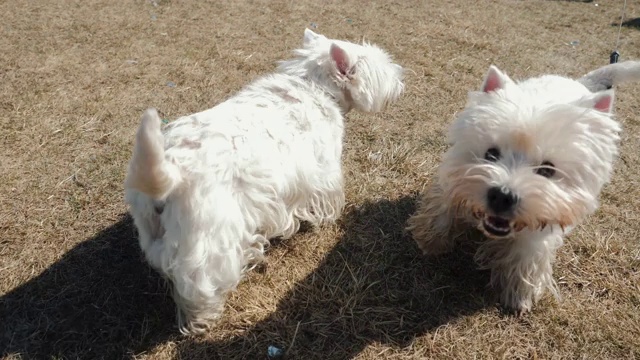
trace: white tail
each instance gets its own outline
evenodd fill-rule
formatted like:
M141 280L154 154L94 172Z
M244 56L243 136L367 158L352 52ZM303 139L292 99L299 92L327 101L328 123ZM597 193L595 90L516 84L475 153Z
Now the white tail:
M607 65L592 71L577 80L587 87L590 91L595 92L602 91L623 83L640 81L640 61L626 61L624 62Z
M164 138L161 131L161 120L155 109L147 109L142 117L141 123L137 132L133 156L130 162L127 176L125 180L125 187L136 189L155 199L164 199L181 181L181 175L178 167L174 164L166 160L164 154Z

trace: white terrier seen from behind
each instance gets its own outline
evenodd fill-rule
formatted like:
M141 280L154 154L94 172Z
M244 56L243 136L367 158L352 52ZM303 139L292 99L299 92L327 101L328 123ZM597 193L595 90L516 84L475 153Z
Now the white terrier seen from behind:
M491 283L501 289L500 301L505 307L520 314L529 310L547 289L557 295L552 269L556 251L563 243L563 237L598 208L598 197L603 186L609 181L616 156L621 127L613 118L614 91L608 88L621 83L640 80L640 62L625 62L600 68L576 80L550 74L516 83L495 67L490 67L480 91L470 93L467 105L451 125L448 132L450 146L437 170L437 178L423 196L416 212L408 221L408 229L423 252L430 256L449 251L454 245L453 226L463 221L476 227L488 237L478 248L475 258L482 267L491 270Z
M343 178L341 163L344 127L343 116L353 108L365 112L379 112L400 96L403 90L402 67L394 63L388 54L377 46L329 39L306 29L303 47L295 51L295 59L281 62L276 73L258 79L224 102L211 109L178 119L161 129L161 120L154 108L145 111L135 141L135 147L125 182L125 196L139 234L139 242L149 264L171 282L178 311L178 322L183 333L200 333L207 329L222 314L227 293L234 290L247 270L262 260L270 239L276 237L288 238L298 231L300 220L314 225L334 221L339 217L344 205Z

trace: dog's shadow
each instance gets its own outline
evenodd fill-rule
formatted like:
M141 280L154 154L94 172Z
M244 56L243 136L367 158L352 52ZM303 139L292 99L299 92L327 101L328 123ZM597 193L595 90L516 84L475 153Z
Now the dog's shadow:
M394 201L385 200L366 203L346 212L341 221L343 236L315 270L288 292L271 315L234 337L218 342L203 342L194 337L178 341L177 353L180 358L198 358L204 354L208 358L233 359L265 359L270 345L284 348L289 359L350 359L372 343L383 343L401 347L409 344L411 340L456 318L474 313L488 306L487 274L477 271L472 260L472 248L461 246L453 253L432 259L425 259L403 229L407 219L414 209L415 197L405 197ZM0 357L19 353L22 358L64 358L119 359L132 357L168 340L180 340L175 325L175 306L167 292L165 283L142 259L131 218L124 215L118 222L77 246L41 274L0 297Z
M640 18L632 18L634 19L629 19L623 22L622 24L618 23L613 23L610 25L617 27L621 25L624 27L633 28L640 30Z
M22 358L44 358L122 359L164 341L175 333L175 309L162 279L144 263L138 246L131 218L123 215L118 222L75 247L40 275L0 297L0 357L20 353Z
M386 200L367 203L347 212L341 220L343 235L337 244L326 256L319 267L292 288L279 303L276 311L262 321L245 329L238 329L240 335L221 341L205 342L194 339L181 342L178 348L179 358L197 358L205 353L207 358L222 359L266 359L269 346L273 345L286 350L285 356L289 359L350 359L357 355L369 344L382 343L400 347L409 345L413 339L455 319L484 309L491 302L487 286L489 274L477 270L472 259L473 247L463 246L450 254L431 259L424 258L408 235L403 230L407 219L414 209L415 197L406 197L393 201Z

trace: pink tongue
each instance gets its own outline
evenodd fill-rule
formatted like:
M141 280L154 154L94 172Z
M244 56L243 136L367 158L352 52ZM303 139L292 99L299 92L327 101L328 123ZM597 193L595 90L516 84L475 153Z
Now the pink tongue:
M508 220L502 218L490 216L488 219L490 223L496 227L500 228L504 228L509 227L509 223Z

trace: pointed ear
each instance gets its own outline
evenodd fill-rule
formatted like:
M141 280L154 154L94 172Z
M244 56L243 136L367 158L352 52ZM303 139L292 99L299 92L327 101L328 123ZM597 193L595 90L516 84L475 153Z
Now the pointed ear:
M352 66L353 66L346 51L337 44L333 43L330 49L330 54L331 58L337 69L339 74L348 77L351 75Z
M318 39L319 35L307 28L305 28L303 40L303 45L307 45L312 42Z
M593 109L602 112L606 113L610 113L613 111L614 97L614 92L611 88L610 90L599 92L581 100L580 105L584 107Z
M504 88L506 84L512 82L512 81L508 76L504 74L495 66L491 65L485 77L481 90L486 93L492 92L500 89Z

